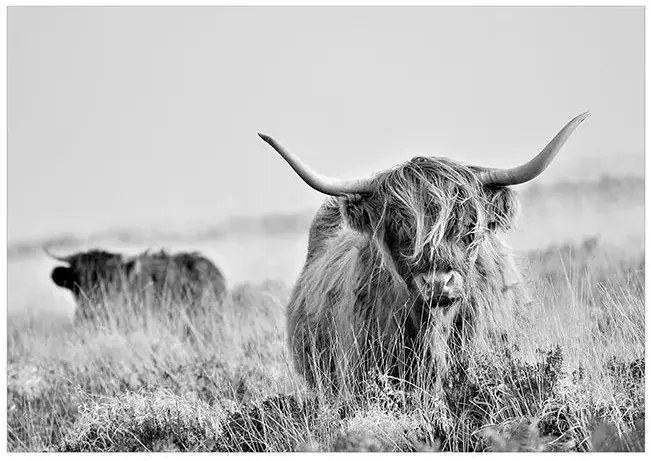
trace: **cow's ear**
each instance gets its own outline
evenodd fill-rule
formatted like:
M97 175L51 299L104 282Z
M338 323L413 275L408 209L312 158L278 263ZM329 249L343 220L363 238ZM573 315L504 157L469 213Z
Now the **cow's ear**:
M488 228L493 231L497 230L506 231L513 229L515 225L520 212L520 206L518 198L515 192L511 189L507 187L497 186L485 186L484 188L488 201Z
M339 205L342 215L349 226L354 229L362 233L371 234L377 226L376 207L371 203L372 197L368 195L352 194L339 197Z
M54 269L51 274L51 278L55 284L63 288L72 289L76 281L75 275L72 269L68 267L59 266Z

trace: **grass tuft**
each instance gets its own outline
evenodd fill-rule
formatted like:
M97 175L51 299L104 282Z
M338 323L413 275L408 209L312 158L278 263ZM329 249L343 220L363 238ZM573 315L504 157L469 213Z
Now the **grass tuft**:
M201 400L184 398L163 390L154 392L128 392L119 396L101 400L84 406L74 427L66 436L59 447L63 451L83 452L108 451L120 452L147 451L209 451L215 444L220 434L221 424L221 412L211 407Z

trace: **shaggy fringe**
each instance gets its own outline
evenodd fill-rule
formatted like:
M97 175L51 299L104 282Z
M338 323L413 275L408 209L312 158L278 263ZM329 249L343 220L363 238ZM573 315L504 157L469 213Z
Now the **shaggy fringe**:
M440 247L445 239L458 242L469 241L466 251L472 259L488 227L487 209L489 204L485 196L480 193L481 186L470 169L446 159L430 159L423 157L416 157L411 161L378 176L377 195L383 198L385 209L389 207L400 210L400 215L396 216L395 230L402 233L412 244L411 253L402 255L412 263L418 263L428 248L430 261L434 259L436 249Z

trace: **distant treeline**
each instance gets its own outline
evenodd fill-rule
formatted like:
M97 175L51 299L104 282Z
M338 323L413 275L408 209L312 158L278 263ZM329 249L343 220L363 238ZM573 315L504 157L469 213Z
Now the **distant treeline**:
M62 248L72 248L91 245L97 242L109 240L117 243L130 244L146 243L155 240L161 240L179 242L193 242L220 239L234 236L269 235L284 235L301 234L307 232L315 210L307 210L301 212L282 214L269 214L261 216L238 216L229 218L213 226L193 231L171 232L163 228L152 231L144 231L140 229L114 229L91 233L85 236L76 235L69 233L42 240L10 243L8 249L8 258L26 256L42 251L43 246L51 249ZM532 184L519 190L524 206L535 205L541 202L563 199L564 204L571 200L583 202L604 203L624 200L633 203L644 203L644 177L622 176L615 177L606 175L597 180L575 181L565 181L547 185Z

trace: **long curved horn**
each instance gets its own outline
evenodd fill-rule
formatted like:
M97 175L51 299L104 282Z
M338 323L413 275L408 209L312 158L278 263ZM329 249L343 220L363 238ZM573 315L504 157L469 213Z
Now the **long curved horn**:
M258 136L266 142L280 154L294 170L309 186L322 193L333 196L339 196L344 194L367 193L372 191L372 180L369 178L364 179L344 180L326 177L316 172L306 165L297 157L289 152L271 137L265 134L258 133Z
M545 170L555 157L563 145L576 128L588 117L590 111L586 111L568 122L540 153L528 162L520 166L509 169L495 169L482 172L480 176L480 181L485 185L507 186L521 184L531 180L538 176Z
M47 247L43 247L43 251L50 257L56 260L69 264L69 258L57 256L51 253Z

